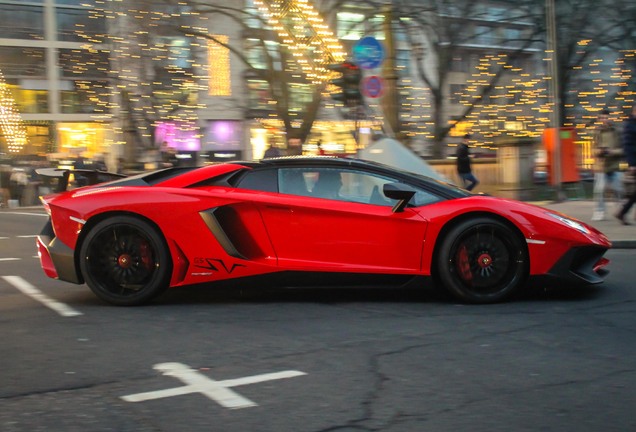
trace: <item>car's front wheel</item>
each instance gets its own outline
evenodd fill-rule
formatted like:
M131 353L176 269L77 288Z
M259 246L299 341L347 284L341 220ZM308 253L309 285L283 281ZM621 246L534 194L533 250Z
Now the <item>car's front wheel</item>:
M474 219L467 219L452 228L443 239L437 255L437 264L438 278L447 290L459 300L477 304L498 302L508 298L516 292L524 283L528 273L528 265L527 250L520 235L503 223L487 217L481 217Z
M160 294L169 286L172 267L168 248L161 234L150 224L144 220L129 216L115 216L99 222L88 233L81 246L79 259L81 272L88 286L100 299L116 305L131 306L146 303Z

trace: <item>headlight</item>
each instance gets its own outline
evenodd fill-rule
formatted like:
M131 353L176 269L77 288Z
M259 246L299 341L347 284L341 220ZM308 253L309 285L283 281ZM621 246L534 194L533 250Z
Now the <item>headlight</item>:
M581 223L572 219L566 217L559 214L552 213L548 213L548 214L561 222L566 225L582 233L587 234L591 233L589 229Z

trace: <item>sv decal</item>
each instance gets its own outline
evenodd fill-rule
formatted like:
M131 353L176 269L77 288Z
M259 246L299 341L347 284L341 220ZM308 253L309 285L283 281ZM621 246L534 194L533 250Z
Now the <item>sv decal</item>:
M230 274L238 267L245 267L245 265L233 263L229 266L221 259L206 258L194 258L194 267L215 271L219 271L219 265L226 273Z

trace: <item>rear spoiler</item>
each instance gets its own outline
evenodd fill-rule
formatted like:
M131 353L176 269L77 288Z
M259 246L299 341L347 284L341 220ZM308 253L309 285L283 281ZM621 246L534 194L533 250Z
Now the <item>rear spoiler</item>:
M71 172L76 178L81 177L86 179L86 185L93 185L107 182L127 177L126 175L104 171L84 169L52 168L42 168L40 169L36 169L36 173L41 176L49 178L58 179L55 192L60 193L67 190L69 183L69 179Z

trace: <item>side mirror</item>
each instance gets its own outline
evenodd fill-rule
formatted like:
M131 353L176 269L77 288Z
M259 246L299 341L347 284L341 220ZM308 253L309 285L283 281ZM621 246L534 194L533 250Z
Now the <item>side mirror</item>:
M383 192L385 196L391 199L398 200L398 201L394 206L392 210L394 213L403 212L405 207L415 194L417 192L411 188L407 185L400 183L386 183L383 187Z

